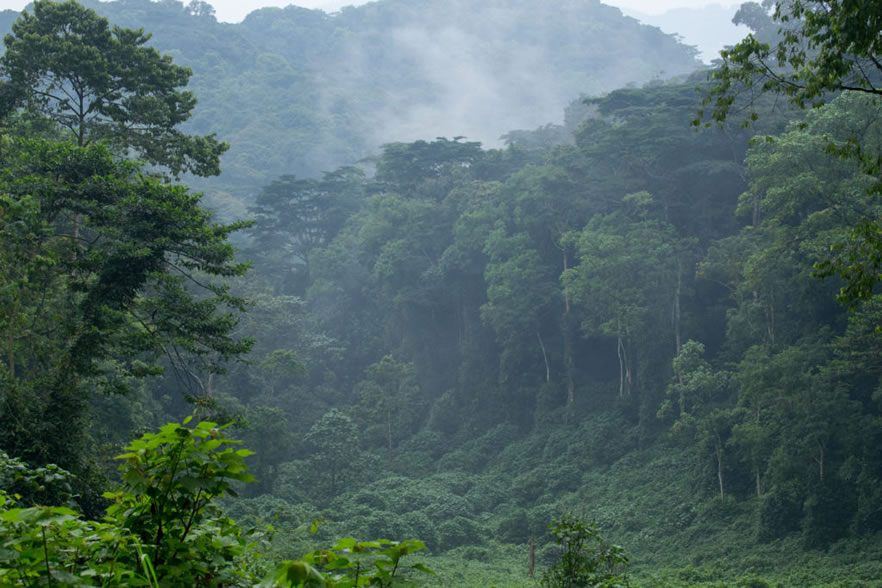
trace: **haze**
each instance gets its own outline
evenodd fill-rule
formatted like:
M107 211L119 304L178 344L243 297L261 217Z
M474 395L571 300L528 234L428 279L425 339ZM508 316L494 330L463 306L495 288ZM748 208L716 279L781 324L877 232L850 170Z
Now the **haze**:
M248 13L261 7L274 6L282 7L293 3L304 7L321 9L327 11L334 11L346 5L359 5L367 3L363 0L301 0L297 2L288 2L284 0L215 0L208 2L215 7L218 19L227 22L237 22L242 20ZM606 4L616 6L628 12L635 12L651 15L660 14L676 8L700 8L708 5L721 3L708 2L704 0L607 0ZM25 0L0 0L0 9L22 10L30 2ZM728 3L730 7L739 3Z
M741 39L747 32L746 27L736 27L730 21L740 3L724 2L709 2L705 0L607 0L603 3L620 8L625 15L633 17L646 24L659 27L666 33L679 35L685 43L696 46L700 52L699 57L706 62L713 60L720 49ZM283 0L212 0L208 3L215 7L218 21L234 23L242 21L249 13L262 7L282 7L292 4L333 13L344 6L366 4L365 0L301 0L294 2ZM29 0L0 0L0 9L22 10L29 4Z

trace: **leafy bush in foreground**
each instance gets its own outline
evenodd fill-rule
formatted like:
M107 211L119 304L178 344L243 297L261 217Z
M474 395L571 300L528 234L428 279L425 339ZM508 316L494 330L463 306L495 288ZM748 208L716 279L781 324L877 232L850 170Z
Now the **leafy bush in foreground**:
M0 454L0 578L0 584L12 586L40 583L54 584L159 586L163 585L254 586L266 564L259 560L254 532L244 532L216 506L216 500L223 495L237 496L233 484L254 481L243 460L253 452L233 447L241 443L223 436L224 426L205 421L188 428L191 417L180 424L172 423L131 443L121 456L122 485L119 490L103 494L111 503L102 522L85 520L78 512L65 506L22 506L21 494L8 495L5 490L20 482L56 481L64 476L52 468L31 469ZM263 586L388 586L401 577L401 558L426 546L416 539L399 542L384 540L361 542L348 538L339 540L332 550L316 550L296 561L283 562L259 584ZM418 563L408 567L424 572L430 571ZM32 495L40 498L41 486Z
M541 585L556 588L572 588L586 586L609 588L625 587L629 585L626 573L628 558L621 546L607 544L600 536L596 525L571 513L554 520L549 526L549 530L554 537L562 552L558 561L544 573L541 581Z

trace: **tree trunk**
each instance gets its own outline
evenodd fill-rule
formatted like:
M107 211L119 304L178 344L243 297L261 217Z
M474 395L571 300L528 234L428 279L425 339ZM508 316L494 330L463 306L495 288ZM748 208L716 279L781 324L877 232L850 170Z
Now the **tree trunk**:
M715 450L717 461L717 474L719 486L721 501L725 500L724 499L724 487L722 465L722 444L721 440L718 434L716 438Z
M632 372L630 360L627 349L624 343L625 338L630 339L630 333L626 326L625 331L625 337L621 338L622 346L622 353L624 361L625 375L625 395L630 395L632 384Z
M676 355L679 355L681 350L681 331L680 327L681 315L681 309L680 304L682 281L682 266L678 257L677 264L677 285L675 291L674 302L672 312L672 319L674 330L676 350ZM682 375L680 378L680 382L682 385Z
M546 371L546 383L550 382L550 368L548 360L545 346L540 333L537 329L536 335L537 334L542 353Z
M759 469L757 468L755 472L756 492L758 498L762 497L761 496L761 481Z
M572 408L574 403L574 387L571 328L570 321L570 303L569 296L565 288L564 290L565 311L562 323L564 344L564 357L567 381L567 403L568 415ZM568 257L565 247L562 251L563 257L563 267L564 271L568 271Z
M819 477L822 482L824 478L824 461L825 453L823 445L818 441L816 441L819 451L818 457L814 459L819 464Z
M569 314L570 310L570 302L567 290L564 287L565 314ZM568 261L566 249L564 247L563 252L563 267L564 271L568 271Z
M625 373L623 351L623 345L621 335L619 335L617 339L617 352L620 368L620 385L619 396L624 398L624 391Z

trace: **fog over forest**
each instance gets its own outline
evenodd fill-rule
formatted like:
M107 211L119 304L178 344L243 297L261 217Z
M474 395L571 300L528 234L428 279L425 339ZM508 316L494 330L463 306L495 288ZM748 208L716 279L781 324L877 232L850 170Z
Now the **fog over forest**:
M726 587L882 586L882 537L882 180L882 1L784 0L635 12L592 0L377 0L328 12L294 6L260 8L231 23L204 0L36 0L23 11L0 11L0 531L0 584L110 586L685 586Z

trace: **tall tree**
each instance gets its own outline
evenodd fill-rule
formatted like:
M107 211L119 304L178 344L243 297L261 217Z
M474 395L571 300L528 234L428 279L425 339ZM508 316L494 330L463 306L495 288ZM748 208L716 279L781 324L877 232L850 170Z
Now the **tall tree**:
M3 116L23 105L51 118L69 132L73 142L81 147L105 139L124 156L130 153L145 161L165 168L175 176L185 172L206 176L220 174L219 157L230 147L213 136L189 136L177 128L189 118L197 101L191 91L182 90L191 76L190 68L174 65L171 58L146 45L151 36L143 31L110 26L107 20L74 1L35 0L32 14L24 11L4 40L7 49L0 60L0 73L3 77L0 95Z
M343 167L327 174L320 180L308 178L300 179L290 175L282 176L263 188L257 197L252 210L257 220L252 231L255 240L256 252L283 275L292 274L300 279L295 280L294 289L296 294L302 294L309 282L311 252L316 248L325 246L342 228L345 222L360 206L364 190L364 174L356 167Z
M11 452L41 461L54 460L76 471L86 451L73 440L82 438L86 421L86 401L93 392L116 393L127 391L133 378L159 373L158 357L164 355L179 366L184 357L206 357L210 369L220 369L216 361L236 357L249 349L250 341L236 339L232 333L237 321L234 312L244 310L244 301L231 295L219 279L243 274L248 265L236 262L226 236L244 224L221 225L212 223L208 212L199 207L199 195L144 175L137 163L116 160L104 145L78 146L22 139L6 146L0 183L4 204L0 217L0 270L5 278L0 299L0 329L4 334L4 356L0 363L6 395L0 414L8 432L21 431L23 436L4 435L3 444ZM29 409L36 422L22 423L23 414L16 412L16 399L25 396L34 401ZM73 234L74 218L79 218L78 234Z
M390 456L397 443L411 435L415 430L421 410L421 393L417 383L414 363L399 362L392 355L387 355L366 370L364 379L356 386L355 392L359 399L358 421L362 421L365 441L378 445L384 443Z
M764 3L769 8L774 7L772 18L780 25L777 40L771 42L749 35L734 47L721 51L722 65L709 74L713 84L704 96L703 107L710 106L709 118L721 124L728 118L733 108L741 109L743 95L748 95L748 101L761 94L783 95L798 108L819 107L838 93L867 95L875 99L882 96L882 45L879 40L882 29L882 2L878 0L778 0ZM844 263L826 267L825 275L838 271L847 282L840 299L847 304L871 298L882 274L882 240L878 220L863 220L854 226L853 238L861 244ZM868 175L877 179L869 189L872 193L882 193L882 182L878 179L882 164L882 153L877 142L866 143L860 123L855 131L841 139L828 141L826 148L829 153L858 161ZM862 121L869 124L879 116L878 100L872 102L874 114ZM749 102L747 124L759 117ZM694 124L699 124L706 114L702 107Z
M582 307L582 327L586 334L614 337L619 365L619 394L624 397L630 394L634 380L634 353L639 341L646 339L642 335L653 320L670 312L669 301L676 301L682 267L678 267L678 253L683 247L672 225L647 217L653 198L647 191L624 196L622 210L606 215L597 215L573 238L578 252L578 264L562 273L562 281L571 298ZM674 344L678 333L676 322L670 340Z

